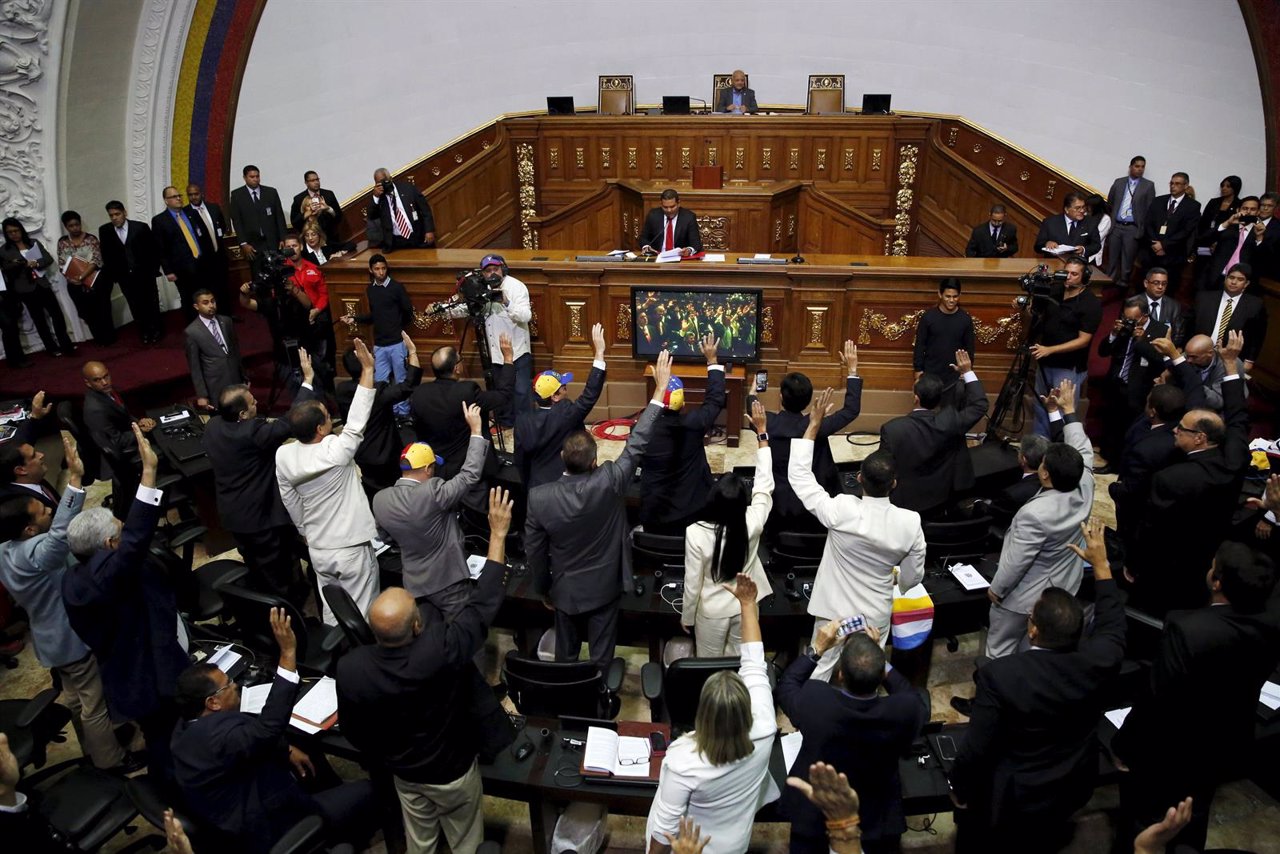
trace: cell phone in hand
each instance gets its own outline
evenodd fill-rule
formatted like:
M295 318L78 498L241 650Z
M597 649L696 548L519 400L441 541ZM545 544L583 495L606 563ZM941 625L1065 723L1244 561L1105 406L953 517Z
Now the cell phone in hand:
M757 393L761 393L767 390L768 384L768 370L761 370L756 372L755 377L755 382L754 391Z
M864 630L866 626L865 616L859 615L842 619L837 630L837 638L844 638L851 634Z

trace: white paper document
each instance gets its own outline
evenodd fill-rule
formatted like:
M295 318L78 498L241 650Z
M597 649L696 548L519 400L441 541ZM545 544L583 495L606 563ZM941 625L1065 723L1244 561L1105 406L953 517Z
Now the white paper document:
M726 261L726 255L723 253L706 253L703 258L704 262L718 262L722 263Z
M1059 256L1070 254L1075 254L1075 246L1071 246L1060 244L1052 249L1046 247L1042 251L1050 253Z
M337 711L336 681L330 677L326 676L320 679L305 696L294 705L292 723L300 728L299 724L308 725L320 725Z
M947 569L967 591L974 591L988 588L991 584L970 564L954 564Z
M232 646L230 644L219 647L206 663L213 665L226 674L229 674L232 667L241 660L241 655L233 651Z
M260 714L264 706L272 684L270 682L244 688L241 691L240 711L251 714Z
M803 737L801 732L798 731L781 736L781 748L783 753L785 770L792 774L792 770L802 746Z
M659 254L656 259L656 263L664 263L679 262L682 257L682 250L679 248L672 248L674 249L664 251Z
M487 561L487 557L480 555L470 555L467 559L467 565L471 579L475 580L479 578Z
M1280 685L1270 681L1266 681L1261 689L1259 701L1264 705L1273 710L1280 709Z
M583 768L588 771L609 773L615 776L634 777L648 777L650 764L650 746L647 738L619 736L615 731L599 727L589 727L584 751Z
M1107 720L1118 730L1121 728L1125 720L1133 707L1124 707L1119 709L1109 710L1104 713Z
M753 256L754 259L761 260L767 260L772 258L771 253L755 253Z

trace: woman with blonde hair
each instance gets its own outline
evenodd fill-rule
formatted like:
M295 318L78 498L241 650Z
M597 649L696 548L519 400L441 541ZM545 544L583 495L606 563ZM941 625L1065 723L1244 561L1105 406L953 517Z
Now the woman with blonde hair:
M772 460L766 431L766 413L760 401L753 401L751 419L759 441L753 487L748 491L744 479L733 473L723 475L713 489L694 523L687 527L685 535L685 568L681 623L684 628L694 627L697 657L733 656L738 654L741 641L739 607L733 591L724 585L740 573L748 574L755 583L761 599L771 594L772 590L758 554L759 541L772 508L773 477Z
M687 815L712 837L703 854L740 854L748 849L755 813L765 804L780 796L768 772L768 764L777 727L772 695L769 684L757 612L757 586L749 575L739 574L732 591L739 603L741 623L741 665L737 673L722 670L707 680L701 692L694 730L672 742L662 765L657 792L651 806L646 829L649 854L666 854L670 849L668 839L678 834L681 817Z

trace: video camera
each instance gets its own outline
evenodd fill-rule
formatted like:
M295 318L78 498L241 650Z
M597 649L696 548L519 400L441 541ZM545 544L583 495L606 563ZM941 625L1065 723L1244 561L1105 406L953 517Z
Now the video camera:
M285 261L294 256L294 249L286 248L282 250L267 250L263 252L258 271L253 275L252 284L258 299L269 298L283 301L288 295L288 282L293 274L293 266Z
M1038 265L1016 281L1025 294L1017 298L1017 302L1020 307L1035 306L1037 301L1045 300L1057 305L1061 303L1064 295L1067 275L1066 270L1059 270L1051 273L1047 265Z
M483 315L489 303L502 301L504 297L501 287L501 275L485 276L484 271L478 268L461 273L457 281L457 290L466 304L469 313L474 316Z

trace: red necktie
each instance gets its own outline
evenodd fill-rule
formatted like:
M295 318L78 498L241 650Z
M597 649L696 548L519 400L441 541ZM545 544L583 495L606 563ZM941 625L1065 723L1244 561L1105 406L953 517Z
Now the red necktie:
M673 218L667 218L664 243L664 251L669 251L674 248L673 235Z
M112 399L116 404L122 408L124 408L124 404L122 399L117 392L113 391L111 394Z

